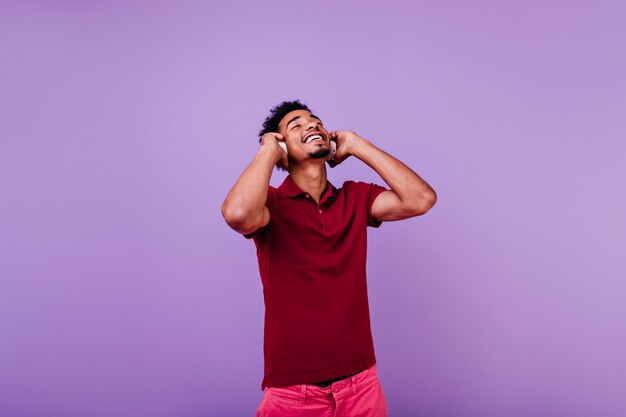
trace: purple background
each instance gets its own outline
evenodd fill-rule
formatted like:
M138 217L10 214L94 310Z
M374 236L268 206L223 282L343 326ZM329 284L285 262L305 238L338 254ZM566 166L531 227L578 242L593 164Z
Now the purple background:
M330 129L353 130L407 163L438 191L439 202L428 215L370 230L368 269L372 322L380 375L392 416L524 417L529 416L626 416L626 220L625 173L626 140L626 9L619 1L417 2L132 2L3 2L0 18L0 415L9 417L60 416L183 417L253 415L261 398L263 305L254 246L224 225L219 209L225 195L258 149L256 134L269 109L282 100L300 98L318 113ZM382 182L374 172L353 157L329 173L336 186L348 179ZM271 182L279 185L285 174L276 171Z

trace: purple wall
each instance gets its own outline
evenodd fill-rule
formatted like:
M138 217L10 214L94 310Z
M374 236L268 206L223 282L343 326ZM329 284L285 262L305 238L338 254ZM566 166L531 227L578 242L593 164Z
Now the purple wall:
M372 323L381 377L392 416L467 417L626 416L626 203L625 190L626 88L625 8L618 1L418 2L183 2L49 2L2 2L0 29L0 415L10 417L183 417L252 415L261 397L263 303L253 244L229 229L220 216L221 201L258 148L256 135L269 108L285 99L301 98L333 129L353 130L409 164L438 191L439 202L427 216L371 229L368 262ZM382 182L375 173L354 158L329 173L337 186L347 179ZM271 183L279 184L285 174L276 171Z

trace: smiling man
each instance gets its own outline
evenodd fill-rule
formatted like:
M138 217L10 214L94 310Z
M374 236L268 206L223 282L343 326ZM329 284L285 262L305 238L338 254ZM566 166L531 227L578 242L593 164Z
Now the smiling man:
M287 101L273 108L259 133L261 146L256 156L231 189L222 207L222 213L229 227L255 241L265 303L263 399L257 410L257 416L387 416L386 401L377 375L376 362L370 324L366 279L366 250L367 226L378 227L384 221L395 221L425 214L436 203L436 195L432 188L407 166L352 131L328 131L320 119L299 101ZM348 181L338 189L328 181L326 163L333 167L354 155L377 172L390 189L369 183ZM289 172L278 189L269 185L274 165Z

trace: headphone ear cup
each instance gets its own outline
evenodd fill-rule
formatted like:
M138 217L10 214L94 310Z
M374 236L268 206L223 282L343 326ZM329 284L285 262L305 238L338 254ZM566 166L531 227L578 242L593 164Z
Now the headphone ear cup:
M328 161L333 160L335 157L336 152L337 148L336 142L332 140L330 140L330 152L327 158Z
M278 143L284 151L287 155L288 154L287 147L285 142L279 141Z

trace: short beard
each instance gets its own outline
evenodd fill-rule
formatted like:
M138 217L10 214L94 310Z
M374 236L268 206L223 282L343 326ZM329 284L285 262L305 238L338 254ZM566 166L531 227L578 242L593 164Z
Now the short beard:
M327 157L330 153L330 149L326 148L327 149L321 148L323 149L318 149L317 151L308 153L308 154L311 158L318 159L323 159Z

